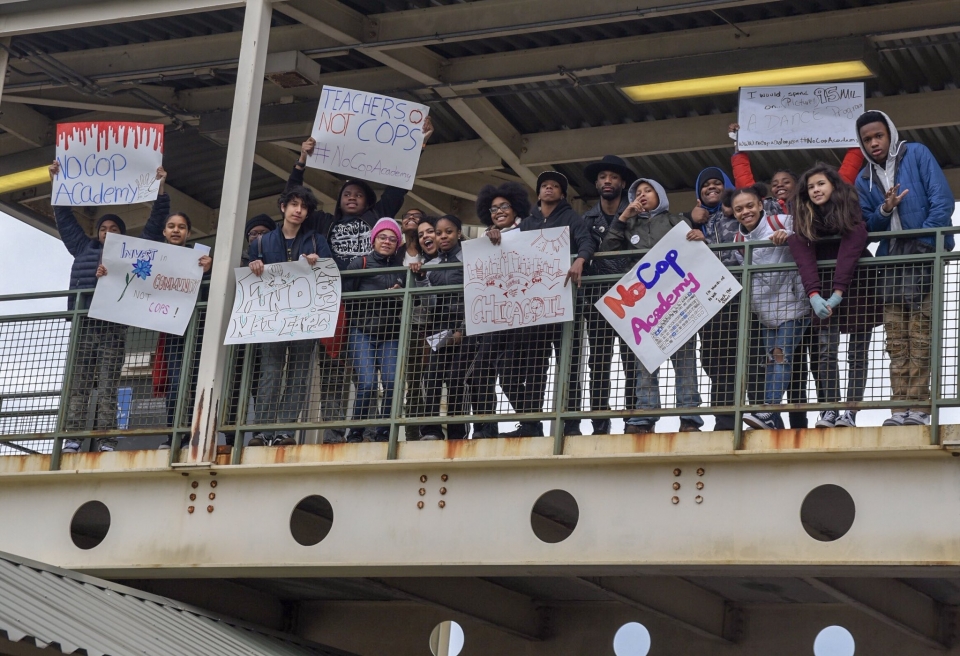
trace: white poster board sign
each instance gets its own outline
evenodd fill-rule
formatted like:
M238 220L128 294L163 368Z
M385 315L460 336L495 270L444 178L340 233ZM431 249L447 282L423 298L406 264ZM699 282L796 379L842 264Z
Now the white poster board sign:
M235 268L237 284L235 303L223 344L265 343L332 337L335 333L340 310L341 290L340 273L333 258L319 259L313 267L302 258L297 261L264 265L263 276L257 276L248 268Z
M98 319L183 336L196 304L203 273L199 263L200 255L193 249L116 234L108 233L104 243L102 261L108 275L99 278L89 310L89 316Z
M559 323L572 320L574 307L572 287L563 285L570 266L570 242L569 227L521 232L514 230L502 233L501 245L493 245L486 236L463 242L464 292L467 335L474 335L539 324Z
M156 170L162 163L164 136L164 124L121 122L84 122L57 124L56 159L60 166L60 171L53 181L51 203L55 206L95 206L131 204L156 200L160 184L156 179Z
M743 151L760 150L803 149L857 147L855 121L864 110L864 83L836 83L831 84L770 87L744 87L740 89L738 121L740 128L737 136L738 148Z
M359 178L408 190L412 188L423 144L423 124L429 112L429 107L420 104L379 94L324 85L311 136L317 141L313 153L308 157L306 165L352 178Z
M596 307L638 357L648 372L653 372L685 343L742 289L740 284L704 243L687 241L686 236L690 229L686 224L678 224L666 235L611 289L596 303Z

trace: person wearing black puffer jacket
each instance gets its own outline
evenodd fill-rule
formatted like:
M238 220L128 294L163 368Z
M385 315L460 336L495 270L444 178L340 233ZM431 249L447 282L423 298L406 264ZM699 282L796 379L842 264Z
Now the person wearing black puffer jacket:
M585 321L584 331L589 343L589 389L590 411L611 410L611 372L616 332L595 307L596 303L613 283L609 282L594 282L583 286L577 297L576 322ZM596 204L584 213L583 219L590 230L598 251L604 235L612 223L617 220L629 204L627 191L637 176L622 158L606 154L600 161L589 164L583 169L586 178L593 181L600 198ZM629 268L628 263L619 258L596 259L586 270L587 275L624 274ZM619 339L619 349L625 381L633 381L636 377L637 358L624 340ZM609 435L611 431L611 419L605 418L592 420L594 435ZM579 360L580 351L574 350L574 356ZM583 339L579 348L584 348Z
M596 247L585 222L566 200L568 184L566 177L556 171L546 171L538 177L538 204L532 210L530 215L522 220L519 227L520 231L539 230L561 227L569 227L570 253L576 257L567 274L565 285L571 282L579 287L584 268L593 258ZM548 366L552 347L560 356L562 324L549 324L544 326L533 325L519 329L514 352L507 354L507 362L514 363L513 375L517 381L524 381L523 401L517 411L525 413L543 412ZM571 359L566 411L577 411L581 409L581 391L579 385L580 365L577 348ZM538 421L522 421L515 431L503 434L504 437L527 437L543 435L542 423ZM580 420L565 420L563 428L565 435L580 435ZM573 344L580 342L581 331L574 320Z
M92 429L101 431L117 428L117 394L124 357L127 326L84 316L81 320L79 336L70 387L69 404L65 427L67 431L87 431L87 410L93 390L97 391L97 411ZM126 228L122 219L114 214L106 214L97 219L94 238L89 237L78 222L72 208L64 206L54 206L54 212L61 239L74 260L71 270L69 289L93 289L96 285L103 252L103 244L108 233L126 235ZM159 195L150 215L165 215L169 210L169 198ZM68 439L63 440L62 453L75 453L79 451L83 439ZM114 451L116 446L116 438L106 437L97 439L97 450L102 451ZM52 181L60 173L60 165L55 161L47 168ZM75 309L75 299L68 297L68 309Z
M353 415L353 420L366 420L373 414L384 420L390 415L398 356L400 319L402 314L402 296L386 296L373 299L363 299L359 301L365 311L352 313L349 322L349 351L356 373L356 398ZM402 233L399 225L392 218L381 218L371 232L374 249L365 255L355 258L348 267L347 271L386 269L402 266L403 260L399 251ZM395 271L386 271L377 275L348 276L343 279L343 292L376 291L403 288L406 274ZM354 427L347 432L346 440L351 443L363 441L364 427ZM377 426L374 441L385 442L389 440L389 426ZM383 391L379 413L377 407L378 371Z
M259 384L255 407L255 424L262 425L281 423L294 423L304 409L310 375L310 364L316 343L314 339L261 344L261 366ZM303 187L295 187L285 191L280 200L280 208L283 213L283 222L281 226L257 239L249 248L250 269L257 277L263 274L265 264L297 261L303 257L311 266L320 258L332 258L326 239L304 227L305 220L316 207L317 202L311 191ZM281 446L294 445L298 442L287 430L275 436L272 431L256 433L248 446ZM285 393L281 399L281 388Z

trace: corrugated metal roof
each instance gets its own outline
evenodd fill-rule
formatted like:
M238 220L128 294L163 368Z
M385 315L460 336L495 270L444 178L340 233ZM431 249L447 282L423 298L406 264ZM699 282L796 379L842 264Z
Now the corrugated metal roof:
M89 656L207 656L214 653L219 656L260 654L270 656L353 656L345 652L311 644L293 637L243 623L218 617L208 612L167 599L101 580L0 553L0 629L12 643L24 641L39 648L56 647L64 654L85 654Z

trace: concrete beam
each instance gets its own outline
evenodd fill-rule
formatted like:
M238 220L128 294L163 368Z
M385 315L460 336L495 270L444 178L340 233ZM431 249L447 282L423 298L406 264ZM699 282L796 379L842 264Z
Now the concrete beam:
M298 159L299 153L295 154L285 148L268 143L257 143L254 159L255 163L285 181L289 178L294 164ZM304 181L307 187L313 191L325 206L332 208L336 206L337 198L342 183L333 175L317 169L307 168L304 174Z
M809 577L804 579L811 586L889 626L928 647L944 650L950 646L947 617L941 605L925 595L894 579L879 579L813 578Z
M45 146L54 143L55 124L46 117L32 109L21 104L10 103L5 97L3 103L0 103L0 127L5 131L13 134L28 144L35 147Z
M52 31L139 20L239 7L244 4L242 0L170 0L160 3L149 0L137 0L75 1L66 4L49 0L0 5L0 35L5 36Z

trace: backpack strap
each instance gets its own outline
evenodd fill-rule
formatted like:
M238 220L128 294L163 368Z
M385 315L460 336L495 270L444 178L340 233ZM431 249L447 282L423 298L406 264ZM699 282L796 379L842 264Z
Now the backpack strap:
M779 219L779 215L765 215L769 226L775 231L780 230L785 230L785 228Z
M367 267L367 256L365 255L363 256L362 257L362 269L366 269Z

